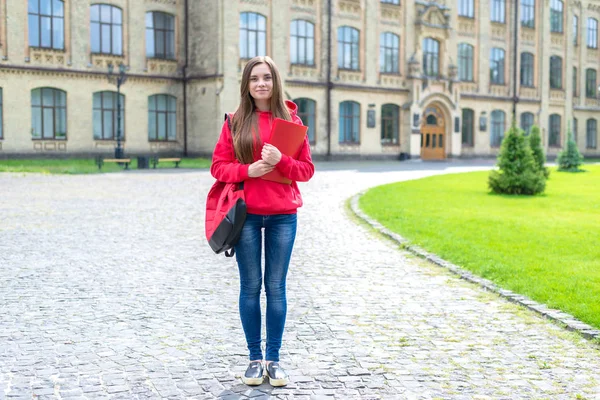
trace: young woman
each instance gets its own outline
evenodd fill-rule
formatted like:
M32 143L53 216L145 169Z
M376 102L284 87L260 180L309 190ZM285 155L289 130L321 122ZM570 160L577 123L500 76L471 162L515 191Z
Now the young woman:
M307 182L313 175L314 171L308 138L304 142L298 158L294 159L282 153L275 147L267 143L274 117L302 124L300 118L296 115L297 107L292 101L283 101L283 91L279 71L270 57L256 57L248 61L242 75L240 104L232 119L232 133L227 123L223 124L221 134L213 154L211 173L217 180L225 182L244 182L244 191L247 208L247 218L235 250L240 278L239 312L248 347L250 363L242 379L247 385L260 385L263 381L265 372L272 386L285 386L288 382L288 375L279 363L279 355L287 312L286 291L286 277L296 234L297 220L296 211L303 203L296 181ZM266 355L264 365L261 345L261 319L260 296L263 277L266 294ZM275 169L292 181L290 185L260 178ZM265 266L263 276L261 262L263 231L264 235Z

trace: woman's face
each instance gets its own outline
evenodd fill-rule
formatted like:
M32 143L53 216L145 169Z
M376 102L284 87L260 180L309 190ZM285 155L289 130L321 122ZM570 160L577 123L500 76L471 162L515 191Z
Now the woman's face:
M273 81L271 71L268 65L264 63L262 63L253 67L250 75L249 88L250 95L256 100L268 100L272 97Z

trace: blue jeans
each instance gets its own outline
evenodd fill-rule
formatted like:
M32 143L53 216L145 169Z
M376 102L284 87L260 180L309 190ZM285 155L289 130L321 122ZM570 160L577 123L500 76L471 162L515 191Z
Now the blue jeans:
M296 234L297 220L297 214L264 215L248 214L239 241L235 247L236 257L240 275L240 288L239 307L240 315L250 355L249 360L262 360L261 339L261 317L260 300L261 286L263 279L261 261L263 229L264 229L265 257L264 282L267 302L266 319L266 361L279 361L279 351L281 346L287 310L286 291L286 277Z

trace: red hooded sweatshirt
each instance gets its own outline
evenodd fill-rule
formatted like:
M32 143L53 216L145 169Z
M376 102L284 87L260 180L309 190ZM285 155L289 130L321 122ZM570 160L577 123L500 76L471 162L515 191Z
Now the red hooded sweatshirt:
M248 213L261 215L288 214L296 213L298 207L302 206L302 198L296 181L306 182L314 175L314 167L311 157L309 141L307 135L297 160L282 153L282 157L275 167L286 177L293 181L290 185L248 176L248 169L250 164L241 164L235 157L232 137L227 122L224 122L220 136L213 153L211 173L218 181L229 183L236 182L244 182L244 192ZM258 124L261 139L264 144L269 141L272 122L272 113L257 110ZM301 125L302 121L297 115L297 105L290 101L285 101L294 122ZM261 159L261 148L256 148L254 154L254 161Z

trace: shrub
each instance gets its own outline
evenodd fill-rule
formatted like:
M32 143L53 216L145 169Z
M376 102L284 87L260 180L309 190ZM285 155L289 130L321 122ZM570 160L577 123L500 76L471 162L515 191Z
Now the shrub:
M533 154L534 159L539 169L543 171L545 178L548 178L550 173L549 169L545 166L546 158L542 147L542 143L539 126L535 125L531 128L531 132L529 136L529 144Z
M497 164L500 169L491 171L488 182L489 187L494 193L503 194L513 194L532 195L541 193L545 190L546 180L543 170L541 170L535 160L527 139L520 130L516 127L514 119L512 125L502 142Z
M570 126L568 130L568 135L567 144L566 148L559 153L558 158L558 171L574 172L578 172L583 171L580 167L583 161L583 157L579 151L573 137Z

